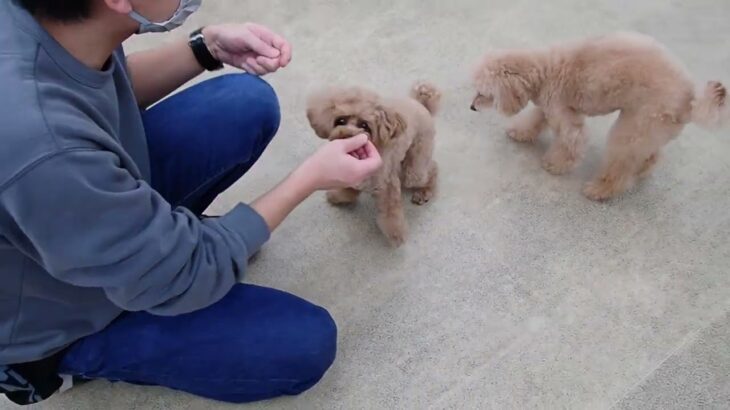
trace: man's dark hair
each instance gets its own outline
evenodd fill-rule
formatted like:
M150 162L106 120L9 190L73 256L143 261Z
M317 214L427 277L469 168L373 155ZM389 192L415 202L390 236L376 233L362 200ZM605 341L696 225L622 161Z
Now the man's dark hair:
M91 9L92 0L19 0L20 4L33 15L37 17L41 17L64 22L80 21L89 16Z

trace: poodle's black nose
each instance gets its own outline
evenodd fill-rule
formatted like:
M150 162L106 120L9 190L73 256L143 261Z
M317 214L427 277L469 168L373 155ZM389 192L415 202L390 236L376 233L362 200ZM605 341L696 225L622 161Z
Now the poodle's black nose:
M478 111L474 104L473 103L470 107L471 110L476 112Z

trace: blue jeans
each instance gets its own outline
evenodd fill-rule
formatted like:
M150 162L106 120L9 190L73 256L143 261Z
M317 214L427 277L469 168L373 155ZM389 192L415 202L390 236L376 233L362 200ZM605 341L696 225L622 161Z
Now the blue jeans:
M160 317L145 313L124 313L104 330L81 340L71 346L61 361L60 373L91 379L103 379L143 385L160 385L221 401L241 403L300 393L316 384L334 361L336 349L336 325L327 311L295 296L272 289L249 285L237 285L220 302L200 311L175 317ZM261 79L247 75L220 76L190 88L158 104L143 114L152 167L152 185L171 203L202 213L216 196L238 179L255 163L277 131L280 119L278 101L271 87Z

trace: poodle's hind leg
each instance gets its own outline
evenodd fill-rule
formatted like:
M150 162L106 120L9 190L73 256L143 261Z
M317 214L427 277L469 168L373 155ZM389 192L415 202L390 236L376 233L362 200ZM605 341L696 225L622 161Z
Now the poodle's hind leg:
M423 205L427 203L435 196L438 177L438 167L436 161L431 161L428 170L428 177L425 184L420 186L407 186L408 188L412 188L413 190L411 201L417 205Z
M555 138L548 149L543 158L542 164L544 169L550 173L556 175L564 174L573 170L583 156L587 140L587 136L583 116L574 112L565 110L554 114L548 115L548 120L555 135Z
M507 129L506 133L508 137L517 142L530 143L535 142L539 136L547 126L547 120L544 111L539 107L533 106L523 114L520 115L514 119Z
M435 196L438 174L438 168L436 162L432 159L433 151L433 134L423 134L418 136L413 145L410 147L402 164L403 176L403 184L406 189L413 189L412 202L418 205L426 204Z
M331 190L327 192L326 196L329 203L336 206L340 206L349 205L355 203L360 195L360 191L352 188L345 188L341 189Z
M395 176L378 183L378 188L374 195L376 200L377 212L377 223L380 229L393 247L398 247L404 243L407 235L407 225L405 219L402 202L401 189L401 183L399 177Z
M622 113L610 131L604 161L598 175L584 187L584 195L590 199L598 201L607 200L621 194L632 187L639 178L647 176L658 161L660 151L662 147L681 132L683 125L659 118L652 118L646 115L631 113Z
M637 172L637 179L644 179L649 177L659 161L661 157L661 149L663 145L680 135L684 127L684 125L671 122L667 124L665 119L665 122L661 128L655 133L656 137L655 143L661 146L653 151L645 160Z
M636 179L637 172L643 161L639 160L634 154L630 152L630 148L622 149L609 149L599 174L591 181L586 184L583 190L584 195L588 198L595 201L605 201L623 193L632 186Z
M658 162L660 158L660 152L658 151L649 156L644 162L637 172L637 178L642 179L649 177Z

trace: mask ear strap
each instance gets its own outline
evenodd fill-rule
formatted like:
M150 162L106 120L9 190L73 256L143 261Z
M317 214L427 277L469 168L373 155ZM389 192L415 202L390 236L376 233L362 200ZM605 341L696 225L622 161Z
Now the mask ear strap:
M133 10L128 13L129 17L130 17L141 25L137 31L137 35L147 31L155 31L149 29L152 27L157 27L158 25L152 22L148 19L137 12Z
M136 21L140 23L141 24L152 24L152 22L137 12L133 10L127 14Z

